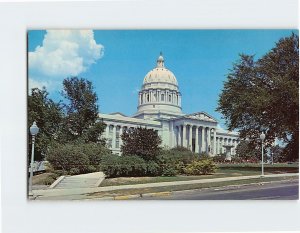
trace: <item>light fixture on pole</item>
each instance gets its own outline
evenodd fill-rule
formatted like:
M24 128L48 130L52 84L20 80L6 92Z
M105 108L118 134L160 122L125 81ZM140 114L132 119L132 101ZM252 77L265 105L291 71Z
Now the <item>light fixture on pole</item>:
M264 150L263 152L264 148L264 142L266 134L265 136L264 132L263 131L260 135L260 138L262 142L262 146L261 149L262 147L261 154L262 154L261 161L262 168L261 169L261 176L264 176L264 156L263 158Z
M32 191L32 184L33 172L34 156L34 151L35 137L38 133L39 132L39 128L37 126L35 120L30 128L30 132L32 136L32 145L31 158L30 171L29 188L29 193L33 192Z

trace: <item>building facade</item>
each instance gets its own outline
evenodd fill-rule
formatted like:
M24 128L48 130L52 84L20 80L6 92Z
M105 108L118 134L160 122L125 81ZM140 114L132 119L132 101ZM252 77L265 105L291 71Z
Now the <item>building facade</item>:
M122 132L131 128L142 127L150 128L156 130L161 138L163 146L169 148L180 146L185 147L196 153L206 152L212 156L222 154L227 152L228 156L234 155L236 147L239 142L239 133L226 131L218 127L218 121L205 112L198 112L191 114L185 114L182 112L181 101L182 96L180 92L176 77L172 72L165 67L164 63L164 59L161 54L157 60L156 67L149 71L144 78L142 86L138 96L137 113L130 117L126 116L119 112L110 114L99 114L99 118L103 119L106 125L106 129L103 135L107 140L109 146L113 153L120 154L120 150L122 143L121 136Z

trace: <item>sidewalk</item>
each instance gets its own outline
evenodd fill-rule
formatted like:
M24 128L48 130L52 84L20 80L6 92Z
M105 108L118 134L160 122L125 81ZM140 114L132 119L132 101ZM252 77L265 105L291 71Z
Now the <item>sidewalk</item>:
M67 198L67 196L90 194L90 193L110 191L119 190L138 189L147 188L162 187L175 186L195 184L212 183L228 181L233 181L253 179L261 178L261 175L255 175L251 176L230 177L222 178L203 179L199 180L180 181L168 182L150 183L140 184L129 185L109 186L103 187L85 188L63 189L57 189L37 190L33 190L33 196L51 197L66 196L62 198ZM284 174L277 174L265 175L264 178L288 177L297 177L300 175L297 173L288 173Z

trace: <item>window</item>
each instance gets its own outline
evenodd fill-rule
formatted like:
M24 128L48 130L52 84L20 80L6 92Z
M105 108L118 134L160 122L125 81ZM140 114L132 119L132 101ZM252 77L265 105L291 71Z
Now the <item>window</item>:
M171 102L171 95L169 95L169 102Z
M149 103L149 94L147 94L147 100Z
M161 101L164 101L165 97L164 99L164 94L161 94Z

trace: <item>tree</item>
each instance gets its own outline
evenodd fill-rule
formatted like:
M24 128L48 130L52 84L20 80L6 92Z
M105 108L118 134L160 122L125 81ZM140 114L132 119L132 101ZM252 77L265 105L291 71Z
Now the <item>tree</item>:
M28 137L29 141L28 146L28 156L30 159L31 151L31 136L29 130L29 128L35 120L40 130L35 143L35 160L42 160L47 152L50 142L58 138L59 132L60 132L63 115L61 107L59 103L56 103L48 97L48 93L45 87L41 90L37 88L33 88L30 95L28 95Z
M235 156L242 159L242 161L249 161L249 162L261 160L261 154L260 147L257 145L248 141L242 140L237 146L236 150L236 154Z
M299 123L299 89L298 85L299 79L299 49L298 36L293 34L289 37L280 39L274 48L260 59L254 62L254 56L244 55L240 55L240 60L234 64L232 69L228 75L221 94L220 93L217 111L222 112L229 130L237 129L240 133L240 137L244 139L248 138L251 143L260 144L259 136L262 130L266 132L266 146L270 148L276 137L287 144L285 151L286 154L292 161L298 157L299 150L298 145Z
M160 149L161 140L156 131L152 129L142 128L143 127L139 127L134 129L123 132L122 136L123 145L121 146L121 150L123 155L136 155L141 157L146 160L152 160L156 158L158 156Z
M64 80L63 83L63 88L62 95L68 101L64 105L65 115L66 113L65 122L64 140L69 141L80 140L93 142L97 142L101 141L103 143L99 137L104 130L104 123L98 119L98 114L99 108L97 102L98 98L95 92L91 82L85 79L76 77L72 77Z
M283 152L283 148L278 145L271 147L270 150L270 155L273 156L273 161L274 163L281 162L286 162L288 160L286 156L284 156Z

